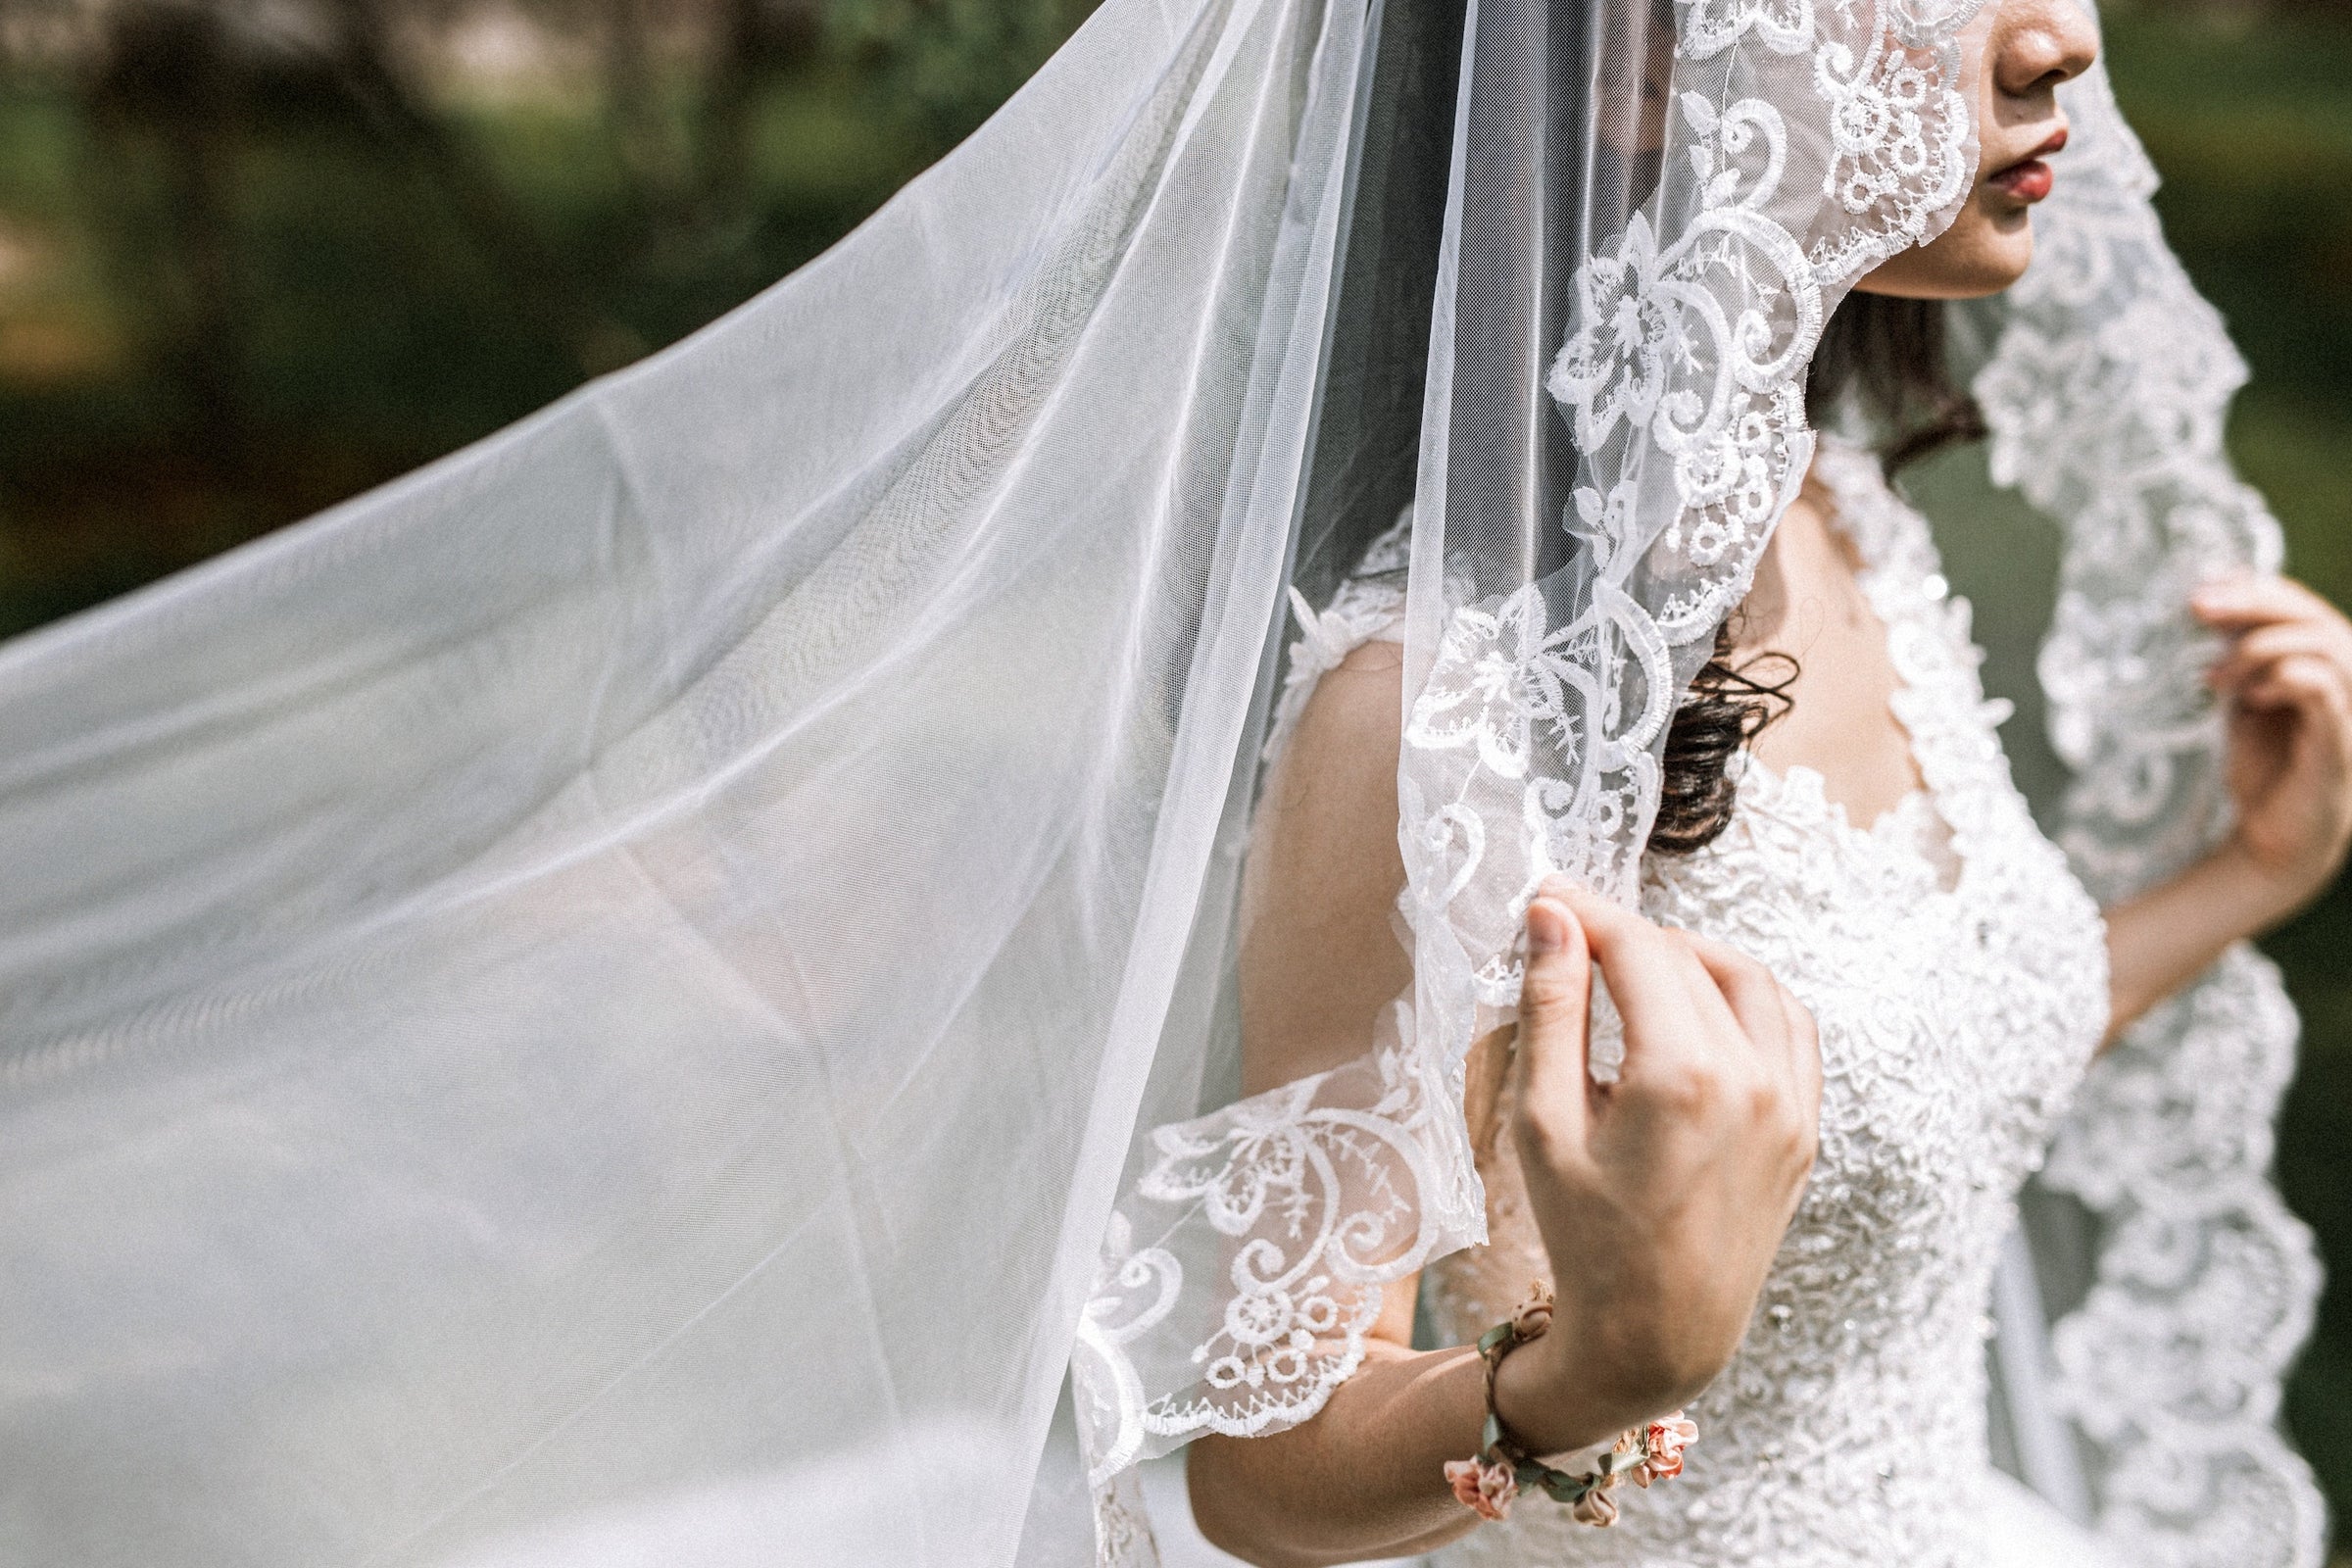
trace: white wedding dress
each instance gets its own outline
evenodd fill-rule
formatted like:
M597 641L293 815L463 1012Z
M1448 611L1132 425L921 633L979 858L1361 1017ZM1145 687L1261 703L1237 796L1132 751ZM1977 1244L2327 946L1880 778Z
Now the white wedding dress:
M1605 1564L1683 1568L2100 1568L2097 1542L1993 1468L1988 1453L1985 1340L1993 1273L2019 1188L2097 1047L2107 1020L2107 957L2100 914L2014 788L1996 731L2007 708L1984 698L1966 602L1950 595L1924 518L1888 489L1867 453L1826 441L1817 465L1855 550L1900 683L1894 702L1926 784L1865 828L1851 823L1809 768L1779 774L1742 755L1731 825L1699 853L1645 860L1642 906L1654 919L1720 938L1767 963L1819 1021L1825 1082L1819 1160L1740 1353L1690 1410L1701 1433L1683 1478L1629 1497L1615 1528L1592 1530L1537 1495L1440 1555L1458 1565ZM1547 1267L1508 1138L1484 1158L1491 1241L1434 1263L1427 1300L1443 1343L1466 1343L1507 1313ZM1402 611L1401 530L1381 543L1330 606L1296 654L1284 718L1294 717L1315 679L1357 643L1391 634Z

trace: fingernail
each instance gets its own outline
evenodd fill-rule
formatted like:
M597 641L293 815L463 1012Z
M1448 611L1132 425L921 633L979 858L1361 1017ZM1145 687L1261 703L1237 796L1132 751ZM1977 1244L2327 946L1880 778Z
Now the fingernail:
M1561 906L1540 899L1530 905L1527 919L1528 948L1531 954L1548 954L1563 949L1568 942L1567 911Z

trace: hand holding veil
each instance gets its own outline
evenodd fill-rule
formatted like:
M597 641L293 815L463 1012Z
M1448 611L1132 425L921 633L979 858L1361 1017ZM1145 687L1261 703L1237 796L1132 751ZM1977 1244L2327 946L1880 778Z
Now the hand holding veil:
M1512 0L1399 8L1353 0L1111 0L984 131L820 261L688 343L383 492L0 653L0 1554L78 1565L737 1561L1043 1562L1144 1550L1115 1506L1092 1513L1054 1401L1074 1354L1097 1479L1193 1434L1304 1420L1348 1369L1376 1285L1484 1232L1459 1108L1462 1052L1515 1004L1514 936L1529 890L1553 871L1622 894L1653 808L1663 722L1807 466L1803 374L1823 318L1859 271L1936 230L1973 168L1960 0ZM2197 569L2276 552L2275 529L2220 459L2219 416L2236 363L2161 247L2136 152L2094 76L2073 90L2099 174L2048 215L2049 258L1987 329L1996 463L2074 531L2049 679L2087 869L2129 882L2208 831L2210 723L2189 703L2177 602ZM2280 1362L2309 1320L2309 1251L2261 1178L2292 1021L2259 960L2242 955L2134 1037L2053 1157L2049 1179L2104 1216L2090 1295L2054 1343L2098 1515L2157 1563L2316 1562L2316 1495L2269 1426ZM1237 865L1294 583L1315 603L1408 500L1414 508L1401 793L1415 988L1356 1064L1200 1117L1235 1094L1228 980ZM2153 1398L2124 1391L2124 1365L2166 1369Z

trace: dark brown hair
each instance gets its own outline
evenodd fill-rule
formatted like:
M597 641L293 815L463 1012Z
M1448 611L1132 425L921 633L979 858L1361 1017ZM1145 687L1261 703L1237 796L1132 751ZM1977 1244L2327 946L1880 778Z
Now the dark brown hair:
M1874 427L1886 433L1879 454L1888 474L1953 443L1980 439L1986 433L1980 409L1949 374L1944 305L1856 292L1848 296L1826 324L1809 372L1806 397L1807 419L1818 428L1851 396ZM1734 665L1733 624L1727 621L1669 727L1663 759L1661 798L1647 847L1658 853L1684 856L1712 842L1730 822L1736 788L1727 771L1730 759L1789 707L1788 688L1798 672L1794 660L1771 654Z
M1809 372L1805 401L1808 422L1818 428L1835 418L1841 401L1854 396L1873 427L1884 433L1879 455L1888 475L1953 444L1980 440L1987 433L1980 407L1953 379L1948 363L1947 307L1941 302L1858 293L1850 294L1825 324Z

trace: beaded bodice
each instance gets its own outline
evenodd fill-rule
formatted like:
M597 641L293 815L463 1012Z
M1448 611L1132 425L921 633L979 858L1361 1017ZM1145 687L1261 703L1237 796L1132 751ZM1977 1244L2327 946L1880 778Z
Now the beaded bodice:
M1850 823L1810 769L1778 774L1745 759L1730 828L1703 852L1645 864L1642 905L1652 918L1725 940L1763 961L1812 1009L1820 1026L1825 1083L1819 1160L1739 1354L1690 1410L1702 1432L1682 1479L1632 1496L1615 1528L1587 1529L1539 1496L1466 1538L1440 1558L1455 1564L1614 1564L1701 1568L1955 1568L1968 1561L1968 1519L1988 1468L1984 1343L1992 1274L2018 1188L2105 1028L2108 969L2100 915L2015 791L1995 731L2003 710L1984 698L1965 602L1948 594L1924 519L1885 486L1866 455L1828 447L1818 466L1864 564L1863 589L1885 622L1899 686L1894 702L1926 785L1865 830ZM1427 1300L1442 1340L1463 1343L1505 1315L1546 1266L1507 1137L1486 1162L1491 1243L1432 1264Z
M2107 968L2100 916L2014 790L1994 729L2003 711L1983 697L1965 602L1949 596L1924 519L1883 485L1866 456L1829 448L1819 468L1865 567L1863 589L1885 623L1899 684L1894 710L1909 731L1925 786L1865 830L1850 824L1809 769L1779 775L1747 760L1731 827L1704 852L1646 863L1642 905L1652 918L1723 939L1763 961L1812 1009L1820 1026L1825 1078L1820 1156L1740 1353L1690 1411L1703 1433L1683 1478L1631 1500L1616 1528L1592 1531L1538 1499L1467 1538L1448 1557L1461 1563L1690 1564L1694 1568L1958 1567L1986 1453L1984 1338L1992 1272L2018 1189L2105 1027ZM1434 1264L1429 1298L1443 1338L1466 1340L1505 1313L1545 1264L1507 1138L1488 1169L1491 1243Z

